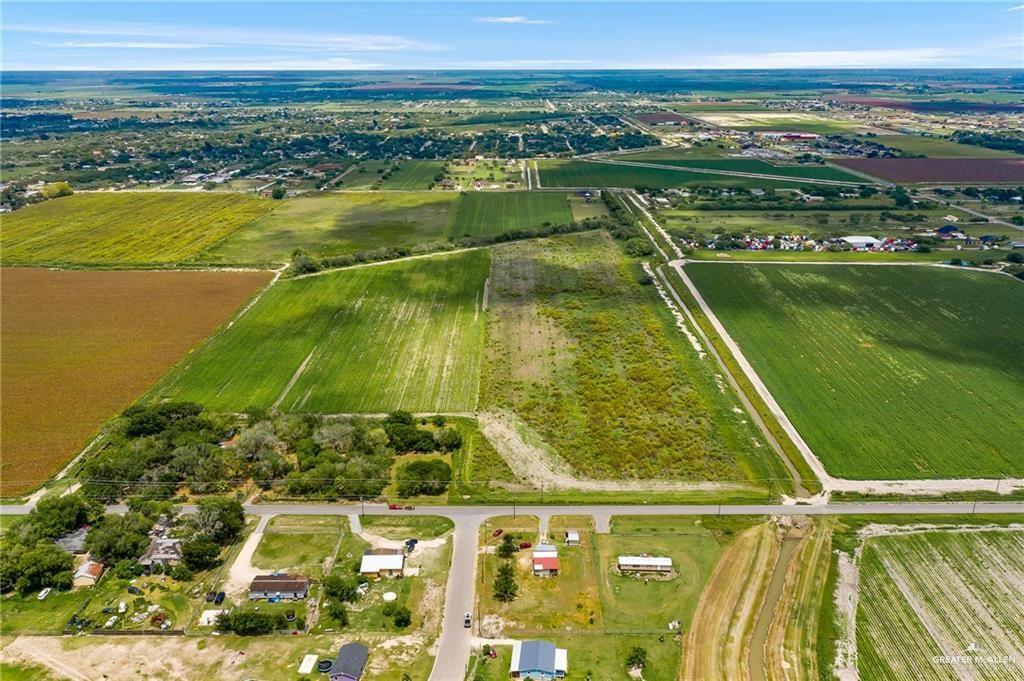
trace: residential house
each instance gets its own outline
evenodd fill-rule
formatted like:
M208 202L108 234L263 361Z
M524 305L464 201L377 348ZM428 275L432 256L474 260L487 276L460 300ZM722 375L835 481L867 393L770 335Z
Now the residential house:
M89 530L89 526L84 526L76 530L57 539L54 543L62 550L73 555L80 555L86 553L85 544Z
M249 600L259 600L264 599L272 601L287 600L301 600L307 596L309 587L309 578L284 574L276 574L255 577L250 585Z
M548 681L567 676L568 658L566 649L556 648L555 644L548 641L534 640L518 641L513 642L512 657L510 667L510 677L518 679L531 679L537 681Z
M139 564L148 567L155 565L176 565L180 563L182 559L182 540L175 538L154 538L150 543L143 555L138 560Z
M553 545L542 543L533 552L532 556L533 572L534 576L557 576L559 571L559 561L556 547Z
M75 572L73 576L73 587L90 587L95 586L101 577L104 571L103 564L90 559L83 563Z
M360 643L352 642L346 644L341 647L329 673L329 681L359 681L367 664L369 649Z
M360 564L360 574L370 577L404 577L405 551L400 548L379 548L365 551Z
M625 555L623 556L618 556L617 562L618 568L621 572L670 572L673 568L672 559L669 557L664 557L644 555L634 556Z

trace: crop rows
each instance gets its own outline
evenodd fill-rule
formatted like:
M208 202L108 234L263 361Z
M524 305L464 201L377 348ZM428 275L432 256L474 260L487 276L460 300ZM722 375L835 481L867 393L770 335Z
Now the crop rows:
M890 479L1018 476L1024 474L1024 461L1019 456L1019 424L1024 422L1024 402L1020 398L1020 382L1024 375L1024 301L1017 281L992 274L917 267L798 266L697 264L687 266L687 271L780 405L831 474L852 479Z
M120 192L113 193L79 194L30 206L4 217L2 244L4 263L172 263L187 260L275 207L271 201L229 193Z
M474 407L479 376L484 325L481 297L489 266L488 252L478 251L333 272L279 283L233 325L213 339L154 391L158 396L192 400L218 410L241 410L250 405L319 412L378 412L401 408L416 411L468 411Z
M1024 611L1024 533L1017 531L963 532L950 531L887 536L867 539L861 563L861 592L857 616L858 664L862 679L946 679L967 678L990 679L1019 679L1024 671L1024 623L1019 614ZM969 662L935 662L934 656L964 656L976 658ZM1016 658L1008 663L1003 656Z
M573 220L567 197L563 194L538 192L474 192L462 196L452 230L452 238L498 234L513 229L527 229L539 227L545 223L564 224Z

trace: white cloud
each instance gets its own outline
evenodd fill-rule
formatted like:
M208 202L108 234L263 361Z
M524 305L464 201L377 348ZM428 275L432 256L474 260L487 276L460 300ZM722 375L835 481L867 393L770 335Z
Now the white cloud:
M110 38L115 37L145 39L136 42L160 42L180 44L187 42L207 43L218 46L254 46L290 49L324 49L340 52L372 52L414 50L428 51L446 49L438 44L397 35L377 34L341 34L322 32L289 31L206 26L184 26L161 24L112 23L103 25L31 25L19 24L5 25L2 30L54 35L72 35Z
M52 43L38 43L34 44L55 48L90 49L165 49L169 50L190 49L196 49L218 47L217 45L198 43L162 42L118 41L68 41Z
M836 68L891 68L929 66L952 62L964 53L958 50L925 47L925 48L816 51L785 51L761 53L745 53L714 55L703 59L699 58L689 64L693 68L739 69Z
M541 25L552 24L552 21L541 19L533 19L520 15L515 16L487 17L479 17L473 20L482 23L510 24L527 25Z
M222 59L214 58L201 58L169 61L152 56L153 61L143 61L139 60L127 65L120 61L94 61L83 63L47 65L45 70L68 71L178 71L272 71L295 70L374 70L392 67L386 64L340 57L329 57L315 56L307 58L285 58L255 59L227 57ZM5 64L6 69L20 71L29 71L39 69L38 65L26 63Z
M1020 5L1009 8L1007 11L1024 11L1024 5Z
M479 68L484 69L516 69L520 68L531 69L548 69L590 65L594 63L590 60L582 59L512 59L510 60L492 60L478 61L471 64L461 63L451 63L444 68L463 69Z

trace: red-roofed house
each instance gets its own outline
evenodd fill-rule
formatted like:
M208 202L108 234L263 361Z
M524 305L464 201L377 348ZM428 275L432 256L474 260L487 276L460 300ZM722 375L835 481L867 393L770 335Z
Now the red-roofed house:
M532 556L533 564L533 574L536 576L557 576L559 569L559 561L556 547L549 544L540 544L534 551Z

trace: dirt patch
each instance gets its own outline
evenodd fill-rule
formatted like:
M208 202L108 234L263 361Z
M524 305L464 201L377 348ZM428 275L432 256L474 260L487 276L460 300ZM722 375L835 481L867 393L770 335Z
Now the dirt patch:
M961 158L852 158L836 159L835 164L874 176L898 182L938 182L942 183L979 182L1007 183L1024 181L1024 159L1004 158Z

